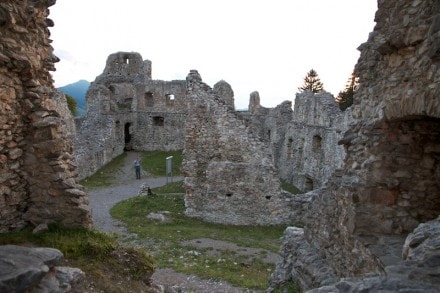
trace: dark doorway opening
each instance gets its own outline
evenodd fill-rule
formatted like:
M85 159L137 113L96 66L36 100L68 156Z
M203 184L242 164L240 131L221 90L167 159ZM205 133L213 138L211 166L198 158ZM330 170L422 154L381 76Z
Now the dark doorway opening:
M126 123L124 127L124 139L125 145L124 150L127 151L128 151L132 149L131 140L131 135L130 131L131 123Z

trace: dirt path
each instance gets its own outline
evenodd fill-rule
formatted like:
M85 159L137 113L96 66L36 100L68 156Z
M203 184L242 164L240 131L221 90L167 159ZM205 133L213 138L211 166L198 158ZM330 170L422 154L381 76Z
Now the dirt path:
M124 166L116 174L116 185L108 188L94 189L88 191L94 226L99 230L106 232L114 232L119 234L124 238L138 238L134 235L130 235L126 229L123 223L111 217L109 211L113 205L120 201L137 195L142 184L146 184L153 188L166 185L166 177L155 178L149 177L147 173L143 172L140 180L136 180L134 171L133 162L139 154L132 152L128 152L124 162ZM177 292L181 293L188 292L223 292L227 293L244 292L257 292L234 287L226 282L202 279L196 276L176 272L170 269L157 269L152 277L153 283L158 285L164 288L164 292ZM210 239L197 239L195 243L203 247L205 246L229 249L234 248L240 251L253 252L252 248L238 248L235 244L221 241L217 241ZM272 253L268 255L268 262L275 262L278 256ZM184 177L174 177L172 181L181 180Z

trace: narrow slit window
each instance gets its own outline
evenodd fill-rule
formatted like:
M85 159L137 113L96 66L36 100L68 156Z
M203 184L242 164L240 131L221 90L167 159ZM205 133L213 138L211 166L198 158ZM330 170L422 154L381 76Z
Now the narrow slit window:
M286 156L287 154L287 159L291 159L292 157L292 149L293 139L291 138L289 138L287 145Z

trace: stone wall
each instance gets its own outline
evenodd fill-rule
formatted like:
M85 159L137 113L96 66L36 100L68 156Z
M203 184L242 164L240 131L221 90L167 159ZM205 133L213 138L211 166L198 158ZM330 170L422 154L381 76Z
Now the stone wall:
M75 119L78 133L75 143L75 155L80 171L80 179L89 176L126 149L143 150L174 150L183 149L184 132L189 98L186 92L186 80L164 81L151 79L151 62L147 60L143 61L139 53L120 52L109 55L104 71L91 85L87 94L87 111L85 117ZM236 113L251 133L267 143L271 150L275 165L282 179L297 186L302 190L307 191L321 187L335 169L341 166L344 150L337 143L347 124L333 97L329 94L314 95L305 93L297 97L295 111L292 111L292 102L286 101L274 108L261 107L258 91L250 94L249 110ZM215 84L212 90L230 110L234 111L234 93L230 85L223 80ZM316 139L319 139L319 147L312 147Z
M306 241L319 251L319 255L338 277L357 276L370 272L383 273L386 267L398 261L393 255L399 255L405 236L421 223L436 218L440 212L440 99L439 74L440 38L440 2L412 0L398 1L378 1L378 11L375 19L377 23L367 42L360 46L361 56L356 67L356 73L359 77L360 86L354 97L353 118L354 122L341 141L347 153L343 169L335 173L323 190L314 195L310 207L310 213L304 231ZM438 269L438 263L433 265Z
M58 59L53 54L53 50L50 44L48 27L54 24L48 17L48 8L56 1L15 1L7 0L0 3L0 37L2 41L0 47L0 200L0 232L22 229L29 226L36 226L42 223L56 222L66 226L89 226L91 221L87 198L82 187L77 184L76 175L76 167L73 163L71 136L69 132L74 125L69 119L65 98L55 91L50 73Z
M80 178L84 178L93 174L101 167L126 150L148 151L155 150L183 150L185 117L187 104L186 93L186 81L164 81L151 79L152 68L149 60L143 61L140 53L119 52L110 55L107 60L105 69L90 86L86 96L86 114L82 117L76 119L75 158L80 170Z
M242 120L219 95L203 82L197 71L193 70L187 77L189 105L187 116L184 158L182 170L185 176L186 193L185 198L186 212L188 216L202 218L211 222L239 225L265 225L285 223L292 220L292 212L293 196L281 191L279 177L273 162L271 150L268 145L257 136L251 133Z
M333 96L328 93L315 94L310 92L301 93L296 96L294 110L290 101L286 101L274 108L266 108L261 106L258 92L253 92L250 97L249 111L238 113L252 133L256 134L270 145L274 159L275 165L282 179L294 185L304 192L310 191L322 187L336 169L342 167L345 154L344 148L337 143L348 128L351 118L351 109L341 112Z
M342 138L342 134L348 129L348 119L344 118L350 113L350 109L345 112L341 112L333 96L328 93L322 93L316 94L309 92L305 92L296 95L292 121L287 126L278 159L278 166L281 175L286 181L290 182L301 190L307 192L322 187L330 177L334 171L342 166L345 155L345 151L342 146L338 145L338 141Z

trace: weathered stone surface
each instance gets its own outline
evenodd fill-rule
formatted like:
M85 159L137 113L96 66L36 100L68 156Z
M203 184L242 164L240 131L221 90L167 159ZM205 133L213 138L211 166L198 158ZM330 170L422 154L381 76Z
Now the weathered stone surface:
M428 265L433 266L440 266L440 217L436 219L419 225L413 232L409 234L405 241L403 248L402 256L404 260L412 260L420 262L428 262ZM433 255L431 254L436 254L437 259L428 259Z
M403 260L396 263L385 268L386 275L368 275L362 278L349 278L343 279L333 285L320 288L308 291L313 293L324 292L404 292L438 292L440 281L440 231L439 218L419 225L413 232L409 234L405 242Z
M77 182L75 170L70 168L72 159L63 155L72 151L73 120L68 109L65 97L54 90L52 78L49 71L54 69L53 63L58 61L50 44L47 18L49 11L48 7L56 1L16 1L6 0L1 3L0 22L4 24L0 26L0 80L0 183L3 188L0 194L0 232L21 229L25 227L54 222L61 223L70 223L74 226L90 226L91 216L80 207L68 201L69 194L65 192L66 187L61 183L67 180ZM57 190L57 194L46 192L49 190ZM83 202L87 201L85 193L83 196ZM60 180L51 180L55 177ZM62 210L63 214L56 212Z
M58 250L50 248L30 248L11 245L0 246L0 292L69 292L72 288L85 274L80 270L66 267L57 267L63 257L62 253Z
M299 283L303 289L318 287L332 284L337 280L333 271L320 256L320 252L318 251L305 240L303 228L288 227L284 232L281 242L282 244L280 254L282 261L278 262L275 270L270 279L270 289L269 291L279 285L293 280Z
M83 178L91 175L101 167L126 150L183 150L185 117L187 100L185 94L186 82L181 80L169 81L151 80L151 61L147 60L143 61L140 53L120 52L109 55L104 71L91 85L86 95L87 109L85 116L75 120L77 134L75 138L75 145L74 155L79 171L79 177Z
M199 217L212 222L240 225L264 225L281 223L285 222L288 215L284 199L281 192L279 179L273 161L270 150L258 137L247 132L247 128L242 120L214 92L211 88L202 82L199 73L193 70L187 77L188 86L189 108L186 124L185 149L184 158L182 169L185 175L186 197L185 195L186 214L193 217ZM279 210L285 210L286 213L275 213Z
M328 93L320 93L316 94L309 92L298 94L295 100L295 105L292 122L288 124L280 154L278 157L278 165L283 178L305 192L322 187L337 168L341 168L345 157L345 151L343 147L338 145L343 133L347 130L350 119L351 109L341 112L333 96Z
M361 56L355 70L360 82L352 108L353 122L341 141L347 153L343 167L335 172L323 189L312 197L304 230L305 240L321 253L322 257L338 277L351 277L374 273L379 276L370 276L359 282L354 279L342 281L334 286L323 290L351 292L370 291L415 291L425 289L430 292L439 287L437 255L428 259L424 256L422 262L412 261L400 262L396 255L397 247L402 247L404 237L420 224L437 218L440 213L440 176L438 148L440 144L440 103L438 82L440 78L437 56L432 55L433 37L428 30L436 31L436 16L440 8L439 1L386 1L378 1L378 11L375 19L377 23L367 42L360 46ZM419 230L406 246L414 245L414 250L405 247L406 254L416 256L421 233ZM436 246L435 241L420 245L424 251Z
M250 97L249 111L238 113L252 132L268 143L272 150L275 165L282 179L294 185L305 192L322 187L336 169L342 167L345 151L342 146L338 145L338 141L342 138L342 134L346 131L351 120L351 109L341 112L333 96L327 92L316 94L309 92L297 94L293 111L291 101L286 101L272 109L261 106L258 92L253 92Z
M227 105L232 109L235 109L234 100L234 93L231 86L225 81L221 80L214 85L213 90L225 103Z

